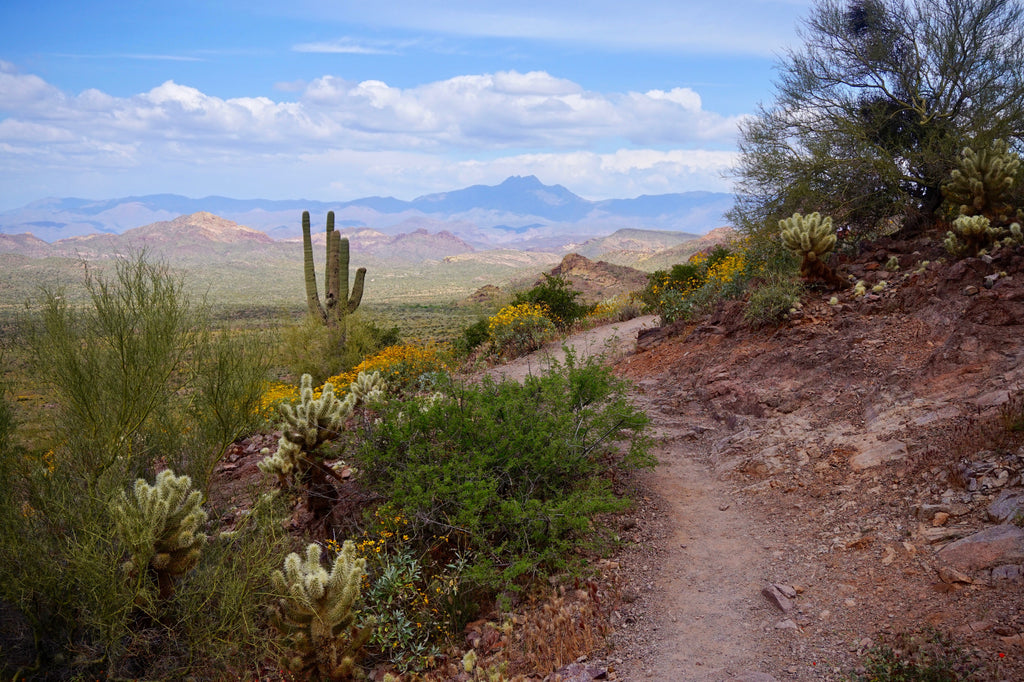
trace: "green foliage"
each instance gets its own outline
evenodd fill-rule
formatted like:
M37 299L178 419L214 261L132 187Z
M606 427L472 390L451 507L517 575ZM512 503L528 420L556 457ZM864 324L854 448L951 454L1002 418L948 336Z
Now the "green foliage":
M865 672L853 678L859 682L959 682L968 680L999 679L995 677L988 677L978 664L971 662L969 655L959 649L946 637L933 629L922 633L897 635L891 643L876 645L867 654L864 663Z
M741 125L739 165L735 168L737 203L728 218L746 233L777 232L777 221L795 212L831 214L839 225L854 232L873 231L892 220L908 231L930 228L943 199L943 187L962 147L969 142L983 147L999 137L1020 148L1019 122L1024 116L1024 55L1012 46L1024 43L1024 10L1019 3L996 0L969 2L965 0L860 0L850 3L819 0L801 26L802 45L782 55L775 85L776 99Z
M743 248L732 249L723 245L717 245L708 253L695 253L686 264L675 264L670 271L657 271L649 275L647 285L638 295L646 311L659 314L663 325L681 319L688 319L698 313L708 311L721 300L738 296L742 293L754 272Z
M378 425L371 425L354 457L363 472L365 482L413 524L408 535L418 538L422 552L459 549L467 559L466 577L490 589L501 589L574 563L576 547L593 537L599 513L623 508L627 503L613 495L608 478L618 469L649 465L646 416L629 404L624 385L594 358L580 365L570 352L564 366L556 365L545 375L528 377L523 384L485 379L478 386L444 386L439 397L428 402L408 401L391 405ZM615 443L629 443L627 452L619 452ZM452 544L436 542L440 535Z
M984 216L997 225L1005 225L1012 221L1019 206L1014 206L1014 190L1021 161L1020 157L1011 151L1006 141L997 139L987 148L977 152L969 147L963 148L958 167L951 171L949 182L943 186L948 212L954 215L975 216Z
M586 316L595 306L580 303L581 292L571 289L571 283L560 276L555 276L545 273L544 282L525 292L517 293L511 305L530 303L547 307L549 319L560 329L564 330L572 326L572 324Z
M115 507L126 504L123 492L136 478L153 476L159 459L204 484L226 441L254 419L247 408L265 381L260 357L250 355L250 343L212 334L204 309L190 303L180 279L140 254L117 263L108 277L86 274L87 305L75 308L57 291L46 291L26 330L33 380L49 385L58 409L32 451L16 457L6 450L0 462L0 598L29 624L20 648L30 653L25 663L64 677L173 677L182 669L197 669L215 658L226 664L267 648L254 629L253 596L270 577L251 557L233 556L230 562L239 570L227 575L199 565L191 571L218 578L214 584L179 580L173 594L158 602L151 599L153 570L172 576L192 565L200 536L181 531L174 540L152 525L153 547L145 551L137 540L149 531L136 533L134 547L127 547L116 528L132 525ZM276 544L273 523L237 541L244 548ZM231 628L242 624L250 629L235 632L232 647L215 650L209 636L221 625ZM138 570L125 572L121 567L126 552L136 556ZM177 643L164 650L146 643L157 640ZM238 596L234 607L221 611L220 602ZM203 552L224 558L215 542ZM178 524L179 531L189 529L198 516Z
M359 650L369 637L371 628L356 626L356 604L359 598L366 560L357 557L354 544L347 540L336 556L329 572L321 565L321 547L312 543L307 546L305 558L293 552L285 559L284 572L277 571L272 574L273 585L280 595L272 611L271 621L284 637L287 649L282 662L288 670L302 674L319 674L330 681L351 678Z
M143 478L136 481L132 496L122 493L122 499L113 508L116 527L131 556L127 566L131 570L140 572L146 569L152 570L159 586L159 597L164 600L172 596L174 582L197 564L202 549L208 538L198 530L207 521L207 513L201 508L202 496L200 492L192 490L192 480L187 476L176 477L171 470L165 470L156 476L155 486L150 486Z
M182 282L163 265L150 263L140 254L118 263L113 279L85 274L91 305L83 310L70 307L60 291L44 291L38 323L30 330L28 342L34 372L53 389L58 405L57 430L76 446L76 457L67 463L71 472L94 485L108 473L119 490L121 482L143 472L141 468L155 455L148 443L159 428L153 418L168 407L181 385L188 357L199 349L201 316L183 292Z
M371 315L361 310L347 316L346 326L347 330L345 348L339 349L326 328L315 317L305 316L301 322L285 326L281 334L281 354L282 362L293 376L300 377L304 374L310 374L316 383L321 383L328 378L348 371L360 363L364 358L372 355L387 347L399 344L402 340L399 327L381 322Z
M803 288L799 283L791 279L781 279L773 278L752 289L744 311L744 319L754 327L761 327L780 323L795 305L799 303Z
M468 326L463 329L460 337L456 341L456 349L458 353L464 356L469 354L488 341L489 337L488 324L488 317L481 317L474 323Z

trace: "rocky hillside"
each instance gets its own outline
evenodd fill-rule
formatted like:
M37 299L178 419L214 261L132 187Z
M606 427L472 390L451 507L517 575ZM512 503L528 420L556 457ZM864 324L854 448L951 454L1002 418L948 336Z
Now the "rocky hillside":
M958 646L943 653L963 671L974 665L981 679L1024 679L1024 509L1024 256L1018 251L949 263L934 239L882 243L840 268L869 284L869 294L857 299L851 290L839 293L837 306L828 303L833 291L811 291L802 310L779 329L752 330L743 325L741 303L726 304L706 320L640 334L639 352L619 364L619 371L635 380L665 441L665 468L650 479L655 500L626 533L639 544L623 561L644 568L628 578L634 601L623 608L618 635L625 679L657 678L697 665L693 679L719 679L711 665L753 666L763 680L839 679L838 671L854 671L872 645L895 642L898 634L933 628ZM670 474L676 460L707 469L721 495L708 523L740 535L736 546L707 531L686 504ZM706 567L730 563L720 552L744 552L743 562L710 576L693 562L700 555ZM715 627L739 658L716 660ZM734 633L724 624L734 617Z

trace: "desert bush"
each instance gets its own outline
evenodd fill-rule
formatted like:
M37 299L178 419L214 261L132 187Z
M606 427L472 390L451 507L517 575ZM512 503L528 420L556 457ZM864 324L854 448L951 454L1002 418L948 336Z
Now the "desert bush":
M489 352L497 357L510 358L520 357L540 348L545 342L554 337L556 329L549 317L548 310L544 306L531 303L523 303L506 306L488 320L488 334L490 339Z
M580 365L569 351L565 365L554 365L546 374L527 378L523 384L486 379L474 386L444 385L444 398L428 402L409 401L392 403L379 424L371 425L353 457L362 469L365 483L412 523L408 533L422 553L464 552L467 579L491 590L528 583L530 578L567 567L577 559L576 549L599 533L596 514L624 508L628 502L613 495L609 479L619 470L652 464L646 434L647 417L627 402L625 385L595 358ZM628 442L623 453L616 444Z
M184 577L173 599L151 600L147 570L125 571L121 566L132 551L116 531L119 516L113 508L134 478L151 478L168 463L205 484L227 441L249 424L265 378L259 357L252 356L227 333L218 339L211 334L205 309L185 296L181 280L164 266L138 254L117 263L110 277L86 275L87 306L75 308L56 290L44 291L37 311L26 327L33 380L48 385L57 404L54 418L40 416L51 439L34 445L45 455L3 456L0 504L0 600L19 613L29 627L23 646L39 669L56 678L75 676L146 676L152 669L187 669L202 664L186 622L209 629L208 609L221 591L250 591L251 574L225 575L217 585L196 584ZM255 635L245 633L234 651L253 651ZM208 592L205 599L193 599L196 590ZM163 646L172 640L184 647Z
M488 326L489 322L487 317L481 317L479 320L463 329L460 337L456 340L455 345L456 352L460 355L466 356L487 342L489 338L489 330Z
M385 348L402 343L399 327L380 323L360 310L346 316L346 332L345 345L340 348L329 331L317 317L306 316L301 322L284 327L281 336L280 355L291 374L296 378L309 373L318 385L330 377L349 372L365 358L374 354Z
M559 276L554 276L544 273L544 282L526 291L516 294L511 305L533 304L546 308L548 318L561 330L565 330L584 317L592 310L594 306L585 304L578 300L582 293L571 288L571 282Z
M343 389L347 388L360 374L378 372L391 391L398 393L420 390L422 384L431 382L438 376L445 375L449 370L449 365L442 349L434 345L424 345L404 344L389 346L368 357L348 371L329 378L328 381Z
M776 324L782 321L792 308L799 302L803 289L799 282L792 279L773 278L755 287L751 291L744 310L744 318L751 326L760 327Z
M751 269L741 244L730 248L719 244L708 253L700 252L692 256L687 263L674 265L669 271L657 271L649 275L647 286L636 296L642 303L646 312L659 314L663 325L681 319L688 319L696 314L708 311L721 300L735 297L743 292Z

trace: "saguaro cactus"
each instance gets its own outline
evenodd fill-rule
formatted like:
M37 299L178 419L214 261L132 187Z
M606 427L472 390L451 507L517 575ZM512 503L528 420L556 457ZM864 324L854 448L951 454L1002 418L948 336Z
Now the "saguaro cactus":
M304 267L307 302L310 315L320 319L336 336L337 343L343 345L345 341L347 316L359 307L363 293L366 268L358 268L350 293L349 288L349 241L335 230L335 218L333 210L327 213L326 236L325 298L322 303L319 296L314 265L309 212L304 210L302 217Z
M355 605L360 595L361 581L366 572L364 558L357 558L354 544L349 539L335 558L330 573L321 565L321 548L315 544L308 544L305 559L296 553L290 554L285 561L284 572L275 571L271 577L274 588L282 595L271 609L271 622L284 636L290 649L282 661L290 671L309 675L314 673L331 680L346 679L352 675L358 650L368 640L371 628L356 626Z

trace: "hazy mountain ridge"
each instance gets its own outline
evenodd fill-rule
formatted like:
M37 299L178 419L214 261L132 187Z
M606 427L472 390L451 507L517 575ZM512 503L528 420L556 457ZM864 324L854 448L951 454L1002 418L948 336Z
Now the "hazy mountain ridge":
M92 234L120 234L141 226L172 221L179 216L207 212L264 233L277 240L300 236L300 211L310 210L313 224L322 231L327 210L335 210L338 228L368 228L395 236L422 228L434 233L446 231L478 250L513 245L520 249L549 249L561 242L581 242L626 228L666 230L699 233L724 225L723 213L733 205L731 193L692 192L595 201L585 200L560 185L545 185L533 176L509 178L497 186L478 185L448 192L426 195L407 201L386 197L368 197L342 203L302 200L235 199L215 196L198 199L162 194L95 201L77 198L52 198L40 200L17 209L0 212L0 234L28 233L48 242Z

